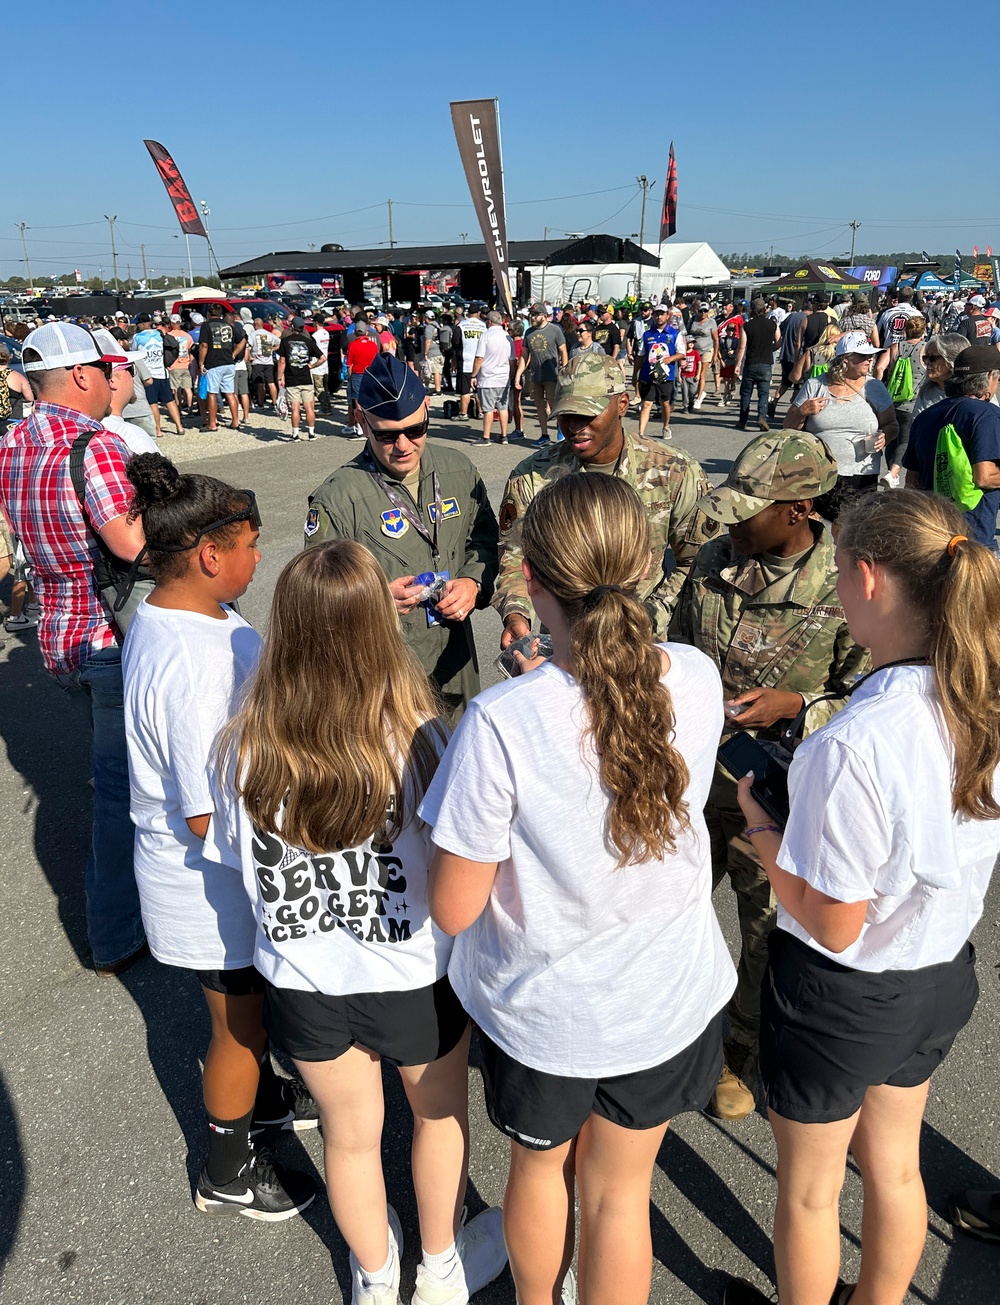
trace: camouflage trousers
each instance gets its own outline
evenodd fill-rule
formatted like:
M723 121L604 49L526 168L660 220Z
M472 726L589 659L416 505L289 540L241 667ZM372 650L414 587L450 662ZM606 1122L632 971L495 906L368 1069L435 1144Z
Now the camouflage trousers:
M747 825L736 799L736 782L717 767L705 814L710 838L714 891L727 875L736 894L741 946L737 970L737 986L728 1008L729 1030L724 1043L725 1060L729 1068L744 1080L756 1070L759 1044L761 986L767 966L768 938L776 919L776 901L766 875L749 842L742 834Z

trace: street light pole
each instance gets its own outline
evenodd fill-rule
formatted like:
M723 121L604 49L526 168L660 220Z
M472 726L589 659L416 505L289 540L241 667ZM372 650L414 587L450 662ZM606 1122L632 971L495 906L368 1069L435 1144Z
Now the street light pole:
M388 222L389 244L390 248L394 248L393 225L392 206L393 202L390 198L387 202L388 208Z
M645 220L647 195L649 188L649 181L644 173L635 179L642 189L642 200L639 241L641 250L644 240ZM642 262L638 266L638 271L636 287L637 297L641 299L642 291Z
M31 272L25 234L27 227L26 223L22 222L17 225L20 229L25 262L29 284L29 293L34 294L33 280Z
M149 274L147 270L145 255L145 248L144 243L140 245L142 259L143 273L144 281L148 287L149 279Z
M111 216L104 214L105 218L109 223L111 235L111 246L113 262L113 274L115 283L116 293L120 293L120 286L117 267L117 259L114 235L114 224L117 219L117 215Z
M199 201L206 234L206 239L208 247L209 259L209 276L211 277L213 273L213 251L211 242L208 218L210 217L211 211L205 200Z
M850 255L850 266L854 267L855 249L855 241L857 229L862 225L860 221L852 220L850 224L852 231L852 241Z

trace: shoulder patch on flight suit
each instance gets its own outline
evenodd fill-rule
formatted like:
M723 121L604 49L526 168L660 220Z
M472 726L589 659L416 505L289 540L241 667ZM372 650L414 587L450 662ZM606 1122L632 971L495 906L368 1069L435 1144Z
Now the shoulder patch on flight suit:
M506 498L500 508L498 522L499 520L499 530L501 535L505 534L509 531L517 517L517 506L512 498Z
M304 527L304 532L307 537L311 537L318 533L319 527L319 510L316 508L310 508L308 512Z

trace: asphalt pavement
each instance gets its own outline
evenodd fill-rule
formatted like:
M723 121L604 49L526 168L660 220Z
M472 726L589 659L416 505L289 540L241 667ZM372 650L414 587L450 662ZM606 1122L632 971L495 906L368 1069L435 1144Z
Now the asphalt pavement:
M195 1211L190 1191L204 1158L199 1059L209 1039L206 1014L194 975L145 959L120 979L97 979L90 970L83 915L83 873L89 836L90 789L86 725L42 669L34 634L8 635L0 656L0 821L5 907L0 916L0 1287L1 1305L73 1302L82 1305L231 1305L288 1300L332 1303L350 1299L347 1251L321 1198L301 1218L272 1227L236 1217L211 1220ZM773 1138L760 1113L732 1125L690 1113L671 1125L654 1170L651 1203L654 1305L719 1301L725 1273L741 1273L769 1292L773 1271L770 1232L775 1191ZM1000 1300L1000 1250L954 1232L944 1216L946 1194L961 1186L1000 1186L997 1070L1000 1047L1000 887L994 882L976 935L982 996L974 1017L933 1082L922 1141L931 1230L909 1301L980 1305ZM326 438L294 444L278 438L279 423L255 421L251 435L233 436L220 456L197 435L164 438L163 450L187 466L257 491L263 518L263 561L241 607L261 630L279 568L301 547L307 493L361 447L338 434L343 407L338 402L336 423L319 421ZM384 1152L388 1189L406 1233L401 1299L409 1300L417 1259L416 1213L408 1171L410 1125L397 1077L387 1070ZM470 1070L472 1137L470 1212L503 1200L507 1145L486 1119L475 1055ZM699 457L713 481L721 478L746 437L734 430L735 414L709 404L698 414L674 418L674 443ZM459 442L480 468L496 507L509 470L530 451L523 443L484 445L473 424L438 421L436 408L430 438ZM844 1277L854 1279L858 1264L861 1186L853 1167L848 1174L842 1207ZM320 1137L308 1133L280 1140L279 1153L284 1162L322 1173ZM490 611L474 617L484 684L494 681L499 621ZM483 1305L514 1305L513 1283L507 1272L475 1299ZM726 937L736 947L734 896L724 884L715 896Z

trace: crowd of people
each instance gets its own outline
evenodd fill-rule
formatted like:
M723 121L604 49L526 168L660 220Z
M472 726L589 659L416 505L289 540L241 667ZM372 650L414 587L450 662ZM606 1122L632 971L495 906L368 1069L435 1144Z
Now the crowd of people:
M23 339L26 415L0 441L3 548L32 583L43 662L94 730L93 846L86 872L87 923L96 974L115 977L145 955L196 972L212 1022L203 1080L206 1155L193 1195L198 1210L281 1222L308 1207L316 1188L261 1144L270 1130L322 1127L327 1199L350 1251L353 1302L397 1303L403 1235L381 1170L382 1061L396 1066L413 1116L412 1170L421 1245L414 1305L460 1305L510 1264L520 1305L642 1305L651 1290L649 1195L653 1165L671 1117L698 1109L732 1122L765 1105L779 1152L774 1242L779 1305L901 1305L921 1255L927 1223L917 1144L931 1077L970 1018L978 994L971 941L1000 846L1000 570L994 541L1000 494L1000 354L976 302L952 323L900 293L877 319L861 303L804 305L651 301L626 322L608 305L447 314L243 324L216 305L203 322L43 323ZM155 443L161 404L179 430L184 406L212 426L222 397L236 428L254 403L288 405L295 435L343 380L358 453L324 480L305 505L304 546L279 575L263 639L236 610L260 559L261 518L254 491L178 470ZM452 392L457 420L481 412L483 441L523 433L525 382L541 435L509 477L496 513L473 461L452 442L428 442L432 403ZM464 1219L469 1147L467 1056L475 1027L489 1119L511 1144L504 1207ZM758 429L717 487L671 437L671 411L729 404L738 380L741 431L756 390ZM849 1147L865 1179L860 1280L841 1282L838 1205ZM504 682L481 691L472 615L491 605L501 617ZM1000 1192L958 1192L950 1216L969 1233L1000 1240ZM736 895L741 945L733 962L711 896L727 878ZM128 416L141 365L152 373L153 433ZM725 1305L767 1301L757 1286L731 1278ZM295 1066L295 1078L274 1072L272 1047Z

